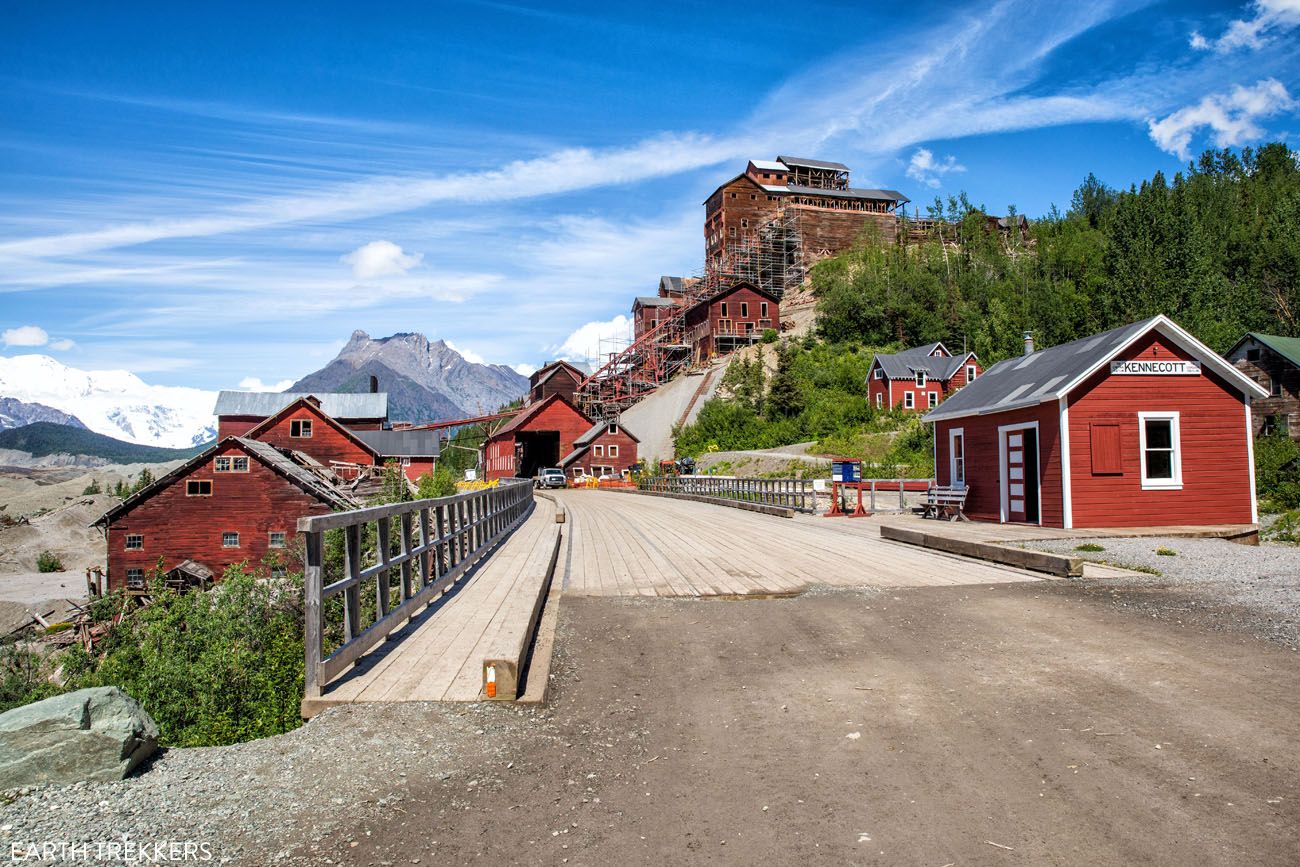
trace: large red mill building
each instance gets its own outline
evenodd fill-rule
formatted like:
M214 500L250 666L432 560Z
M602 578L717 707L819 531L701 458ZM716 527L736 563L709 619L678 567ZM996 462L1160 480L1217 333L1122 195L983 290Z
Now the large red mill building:
M968 488L965 515L975 519L1068 528L1256 524L1251 400L1269 393L1165 316L1157 317L1040 351L997 363L925 416L934 426L935 471L938 485Z

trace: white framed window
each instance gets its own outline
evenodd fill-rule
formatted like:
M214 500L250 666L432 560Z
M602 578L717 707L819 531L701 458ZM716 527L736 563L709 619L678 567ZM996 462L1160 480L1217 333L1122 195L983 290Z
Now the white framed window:
M230 472L231 468L231 457L227 456L219 456L214 458L213 469L214 472Z
M879 409L883 407L883 393L876 393L876 408Z
M282 548L286 547L287 534L283 531L273 531L269 533L269 548Z
M248 472L249 468L249 458L245 456L234 456L232 462L232 472Z
M245 473L249 471L249 459L245 456L220 456L214 458L213 471L219 473L227 473L234 472Z
M906 391L904 397L904 408L911 409L915 407L914 394L912 391Z
M965 488L964 428L956 428L949 431L949 456L950 468L949 483L951 487Z
M128 568L126 571L126 582L128 587L133 588L138 588L144 586L144 570L141 568Z
M594 456L599 457L604 457L604 446L601 444L596 444L593 449Z
M223 532L222 537L222 548L238 548L240 545L240 538L238 532Z
M607 448L607 457L614 458L618 457L619 451L618 445L610 444Z
M618 433L618 427L617 423L612 423L608 425L607 432L610 435L614 435Z
M974 365L966 365L966 379L967 383L973 382L977 377L977 367Z
M720 307L720 314L722 318L728 317L728 302L721 302Z
M292 419L290 427L290 436L293 438L312 438L312 420L308 419Z
M938 393L931 391L927 393L928 407L933 408L937 406L938 400Z
M873 378L877 380L882 380L884 377L883 368L877 367L873 372Z
M403 457L400 461L400 465L405 468L410 466L411 460L409 457Z
M282 579L287 577L287 567L280 565L272 565L270 568L270 577L274 579Z
M1138 412L1141 461L1141 483L1143 489L1182 489L1179 412Z
M748 302L740 302L740 318L747 318L749 314Z
M927 382L927 375L925 371L915 371L915 385L918 387L925 387Z
M768 302L760 302L760 318L766 319L768 316Z
M141 534L128 534L125 538L125 542L124 546L125 550L143 550L144 546L144 536Z

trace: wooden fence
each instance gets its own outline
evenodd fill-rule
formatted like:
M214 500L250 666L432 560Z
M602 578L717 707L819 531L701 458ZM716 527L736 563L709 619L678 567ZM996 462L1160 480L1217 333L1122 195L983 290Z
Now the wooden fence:
M326 684L360 658L466 572L527 517L533 507L533 486L529 480L505 479L496 487L440 498L413 501L303 518L297 523L306 540L305 619L306 698L318 698ZM366 603L363 623L363 590L375 592L373 614ZM341 605L330 602L338 595Z
M812 480L786 479L766 479L692 475L688 476L664 476L643 478L639 484L640 489L655 492L713 497L794 509L798 511L811 513L816 511L816 502Z

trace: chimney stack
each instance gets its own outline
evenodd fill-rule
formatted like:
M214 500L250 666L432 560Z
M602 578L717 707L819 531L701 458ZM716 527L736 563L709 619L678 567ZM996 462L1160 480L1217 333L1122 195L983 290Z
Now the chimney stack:
M1032 331L1025 331L1023 337L1023 354L1026 356L1031 355L1034 351L1034 340Z
M375 394L379 393L378 377L372 374L369 379L369 389L371 394Z

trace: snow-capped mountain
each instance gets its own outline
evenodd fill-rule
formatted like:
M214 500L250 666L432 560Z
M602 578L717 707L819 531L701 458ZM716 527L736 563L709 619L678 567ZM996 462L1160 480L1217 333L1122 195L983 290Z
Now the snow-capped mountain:
M16 428L39 422L47 422L85 429L85 425L74 416L51 407L36 403L28 403L8 397L0 397L0 430Z
M215 392L185 387L150 385L126 370L86 371L67 366L45 355L31 354L0 358L0 396L51 407L74 416L92 431L138 444L174 448L186 448L211 440L215 435Z

